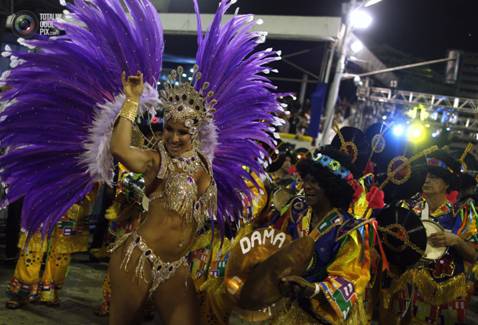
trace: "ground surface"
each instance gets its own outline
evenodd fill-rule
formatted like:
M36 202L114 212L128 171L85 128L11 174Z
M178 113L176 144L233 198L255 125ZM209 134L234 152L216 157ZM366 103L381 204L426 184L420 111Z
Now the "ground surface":
M103 275L106 269L106 264L97 263L93 264L76 260L70 268L65 286L61 293L61 306L58 308L51 308L44 306L31 304L19 310L11 310L5 309L4 301L6 300L6 291L9 279L13 272L13 267L0 266L0 288L2 295L0 306L0 325L42 325L51 324L66 325L107 324L107 319L94 315L94 311L101 299Z
M5 292L7 288L8 281L13 272L13 266L0 265L0 325L48 325L52 324L59 325L107 325L107 319L96 316L94 312L101 300L103 276L106 270L106 263L87 263L86 257L80 255L75 257L74 261L71 266L65 286L61 294L61 306L58 308L51 308L40 305L29 305L22 309L18 310L11 310L5 309L4 302L6 298ZM469 315L469 319L465 324L478 325L478 297L473 297ZM231 321L232 325L247 324L236 319ZM157 324L156 321L142 323L145 324Z

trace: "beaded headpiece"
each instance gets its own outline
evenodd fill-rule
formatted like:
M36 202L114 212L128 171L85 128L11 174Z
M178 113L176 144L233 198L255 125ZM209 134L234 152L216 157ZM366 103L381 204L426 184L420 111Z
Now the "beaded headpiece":
M350 170L342 166L340 162L326 155L319 153L318 153L314 155L312 159L314 163L326 168L332 173L337 176L344 180L349 180L347 179L353 178L353 176Z
M209 82L204 82L199 91L194 86L201 77L201 73L198 71L198 67L194 65L193 74L191 82L182 80L184 69L180 65L176 70L172 70L168 77L165 87L161 92L161 102L164 109L164 117L166 122L170 120L179 121L184 121L184 125L188 128L191 135L197 135L198 129L206 119L212 119L214 111L214 105L218 102L211 97L215 94L212 91L206 92L209 87Z

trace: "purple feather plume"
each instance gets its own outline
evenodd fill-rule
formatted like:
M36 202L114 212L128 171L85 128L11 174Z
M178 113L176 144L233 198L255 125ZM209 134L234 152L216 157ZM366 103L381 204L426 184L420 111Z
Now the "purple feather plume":
M266 146L275 147L275 142L270 133L270 126L278 121L273 115L281 110L278 100L278 95L273 92L276 88L263 74L269 71L268 64L280 59L280 52L270 50L256 51L257 45L263 41L264 33L251 31L256 24L252 15L237 15L221 26L223 16L234 1L222 0L206 35L202 35L200 17L197 0L193 0L198 22L198 50L196 58L202 77L196 85L196 89L200 89L205 81L211 85L208 90L212 90L217 101L215 106L213 139L202 139L203 143L216 143L212 150L214 155L213 170L218 190L218 212L217 219L222 230L225 223L235 223L243 214L243 199L250 196L250 191L244 181L248 179L255 183L250 174L242 166L246 166L259 175L264 173L264 167L260 160L267 158Z
M112 159L109 152L109 142L114 121L124 99L122 92L121 75L123 70L130 76L139 71L143 71L146 87L140 103L149 109L158 103L156 84L160 76L163 50L163 32L157 11L148 0L76 0L74 4L67 4L68 15L55 25L65 31L65 35L48 39L20 40L24 45L36 48L35 52L3 54L12 56L14 69L2 76L10 89L2 94L2 99L8 103L0 114L0 147L9 148L0 159L0 180L9 187L4 204L25 197L22 215L22 226L31 232L41 229L44 234L52 230L55 224L73 204L81 200L93 187L96 182L111 182ZM123 1L127 11L122 6Z

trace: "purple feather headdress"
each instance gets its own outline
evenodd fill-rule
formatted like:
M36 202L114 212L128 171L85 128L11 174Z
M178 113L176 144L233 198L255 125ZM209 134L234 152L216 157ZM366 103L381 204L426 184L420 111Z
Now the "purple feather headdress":
M214 157L213 161L213 171L218 190L218 209L217 220L222 229L225 223L235 223L243 213L244 197L250 197L250 191L245 182L246 178L255 184L250 173L243 167L248 166L251 171L259 175L264 174L264 165L260 162L267 157L266 146L275 147L275 142L271 135L270 128L276 121L274 114L282 110L278 102L277 95L273 92L276 88L263 74L269 72L268 64L280 59L280 52L270 50L256 51L258 44L263 42L266 33L251 31L257 23L252 15L234 15L232 19L221 25L225 13L235 1L222 1L207 32L203 37L197 0L193 0L198 24L198 49L196 58L202 77L196 85L196 89L200 89L205 81L211 85L207 88L215 93L211 100L217 100L213 121L213 125L205 125L208 131L203 132L202 142L210 157Z
M32 232L41 228L44 234L52 230L55 224L73 204L81 200L93 187L96 182L112 182L112 158L108 148L114 121L124 100L120 75L123 70L130 75L142 70L146 86L140 102L150 108L158 103L156 85L161 71L163 48L163 32L156 9L146 0L76 0L74 4L66 5L69 12L63 20L56 22L56 26L65 31L65 35L44 40L38 39L29 41L19 40L23 44L36 49L35 53L4 53L4 56L13 55L15 67L3 77L10 90L2 94L2 100L7 101L7 106L0 114L0 147L8 147L7 153L0 157L0 179L9 188L3 205L23 197L22 226ZM123 1L127 11L122 6Z
M120 76L123 70L130 75L142 71L146 85L141 101L142 106L152 110L158 103L156 84L160 75L163 50L163 32L156 9L146 0L124 0L125 10L119 0L77 0L74 5L68 5L69 14L55 25L65 31L66 35L44 40L22 41L25 45L36 48L35 53L4 53L13 56L13 69L3 76L10 88L1 98L9 103L0 114L0 147L9 148L0 159L0 180L8 185L8 191L4 204L25 197L21 221L30 233L40 229L45 233L52 230L55 224L68 209L90 192L96 182L110 182L112 178L112 159L109 146L114 121L124 100ZM251 31L256 23L252 15L237 15L221 26L222 17L233 2L222 1L206 36L202 35L198 3L194 1L198 22L198 42L197 63L203 76L195 85L198 91L207 80L215 96L207 100L217 100L215 117L200 128L201 150L212 160L214 177L218 188L218 213L215 217L222 230L225 223L234 223L242 215L244 198L251 194L244 180L253 180L244 167L257 174L263 174L263 161L267 155L266 147L276 145L270 134L270 126L276 122L275 113L281 110L272 83L262 74L268 71L267 64L279 59L280 53L270 50L256 51L257 44L263 41L265 34Z

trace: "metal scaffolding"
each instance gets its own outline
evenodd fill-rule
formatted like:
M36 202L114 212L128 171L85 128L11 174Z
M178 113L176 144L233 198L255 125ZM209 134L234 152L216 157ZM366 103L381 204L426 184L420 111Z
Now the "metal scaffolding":
M450 133L450 142L457 147L461 146L463 142L469 142L478 143L478 99L474 99L441 95L398 90L386 88L370 87L365 86L357 88L357 95L359 102L359 108L356 117L355 123L364 127L372 123L380 120L388 114L394 114L399 107L406 110L421 105L430 115L426 122L433 128L445 130ZM446 113L446 119L443 117Z
M357 90L357 95L359 100L380 102L415 106L421 104L431 108L438 107L448 108L457 112L478 113L478 99L473 99L423 93L408 91L396 90L387 88L369 87L359 87Z

